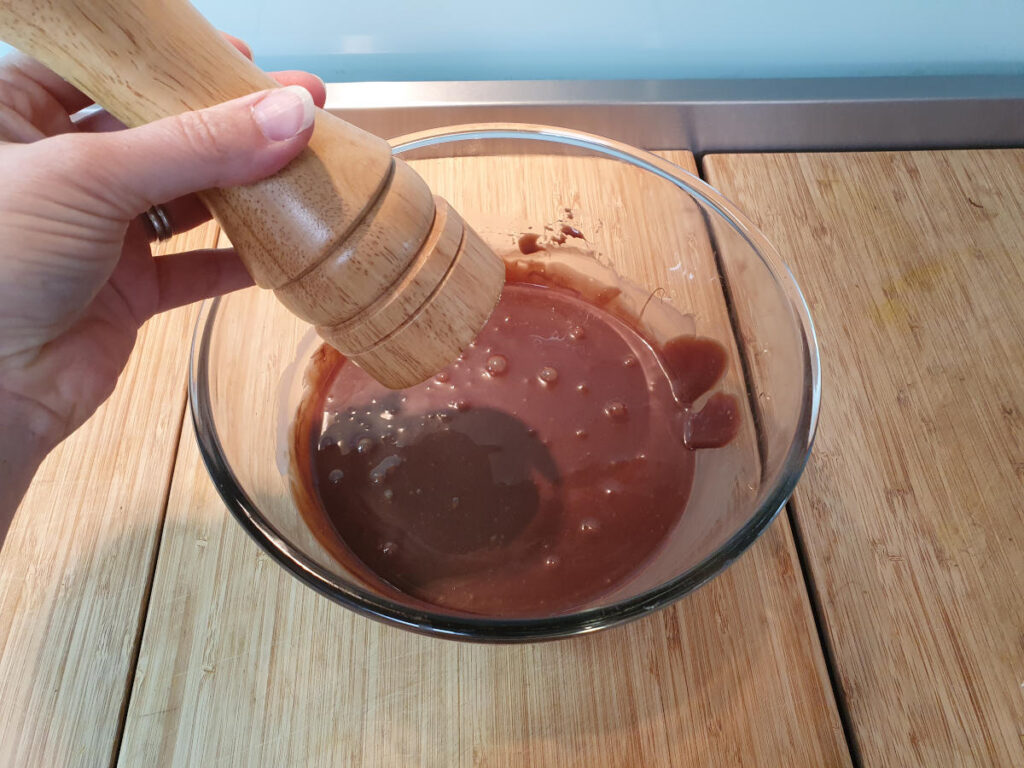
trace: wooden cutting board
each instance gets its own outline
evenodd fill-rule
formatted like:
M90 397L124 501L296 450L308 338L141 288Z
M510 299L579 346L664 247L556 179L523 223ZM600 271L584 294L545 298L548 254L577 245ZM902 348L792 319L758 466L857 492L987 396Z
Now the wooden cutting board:
M848 765L849 760L787 520L783 515L745 557L718 579L674 607L623 628L555 643L499 647L460 644L421 637L365 620L313 593L271 562L228 516L202 465L190 428L182 435L146 625L120 753L123 765L406 765L427 766L484 765ZM445 174L458 173L464 196L451 202L473 223L486 212L478 200L499 210L517 206L540 223L585 200L608 194L643 197L648 191L559 158L481 158L420 165L428 180L442 184ZM628 238L637 270L660 243L677 241L696 272L714 270L714 259L699 216L678 219L653 215L629 229L626 219L604 221L609 237ZM708 318L727 323L720 285L715 281L696 281L715 290L680 288L677 297L694 301ZM501 187L500 179L522 177L536 179L537 197L524 200ZM692 156L679 152L671 158L693 169Z
M824 394L815 451L792 503L850 719L853 744L864 765L1022 766L1024 757L1024 150L907 153L714 156L704 160L709 180L753 215L791 263L817 324L823 367Z

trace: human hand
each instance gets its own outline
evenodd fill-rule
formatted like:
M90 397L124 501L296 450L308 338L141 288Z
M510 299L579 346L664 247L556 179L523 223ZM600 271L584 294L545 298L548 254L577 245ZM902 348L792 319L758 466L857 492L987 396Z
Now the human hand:
M139 326L156 313L252 283L233 250L209 250L152 257L149 233L138 216L155 204L163 204L177 233L207 221L209 213L193 193L205 189L250 183L277 172L305 147L312 132L313 103L324 104L324 85L314 76L296 72L276 73L277 82L298 87L272 90L128 130L103 111L76 122L72 118L90 100L37 62L17 54L0 60L0 298L0 542L5 528L5 506L11 511L44 455L87 419L111 393L131 351Z

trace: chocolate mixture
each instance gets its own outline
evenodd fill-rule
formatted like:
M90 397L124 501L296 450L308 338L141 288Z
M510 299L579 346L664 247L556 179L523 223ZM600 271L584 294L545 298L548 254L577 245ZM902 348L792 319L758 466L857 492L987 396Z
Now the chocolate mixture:
M732 394L711 394L697 411L692 406L715 386L727 366L727 352L714 340L684 335L656 350L629 325L566 289L509 283L488 325L459 359L431 380L398 393L384 388L327 346L319 350L311 391L299 412L293 457L299 507L324 546L375 589L393 595L396 590L432 606L460 612L508 617L545 616L580 608L623 583L656 553L684 511L693 481L696 450L725 446L739 431L739 405Z

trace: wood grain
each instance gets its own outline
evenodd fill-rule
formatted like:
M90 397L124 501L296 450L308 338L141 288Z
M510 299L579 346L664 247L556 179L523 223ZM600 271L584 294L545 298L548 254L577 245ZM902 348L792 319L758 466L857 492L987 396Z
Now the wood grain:
M858 748L865 765L1024 765L1024 347L1024 258L1024 150L874 154L716 156L705 159L710 181L756 218L795 270L817 324L823 368L824 394L815 452L793 502Z
M154 586L120 757L122 765L242 765L251 766L380 765L454 766L583 765L849 765L849 761L786 518L777 521L747 555L722 576L672 608L616 630L549 644L499 647L460 644L421 637L363 619L315 594L275 565L230 518L204 470L192 433L182 434ZM555 162L539 159L530 169L539 174L537 200L506 202L540 224L578 202L552 191L569 189ZM682 237L687 262L703 270L711 263L711 252L694 237ZM493 175L481 165L473 177L474 158L461 160L460 184L469 191ZM420 167L434 185L455 169L440 163ZM704 295L705 328L712 313L724 313L720 291L717 305ZM636 254L644 254L645 233L631 230ZM521 158L505 158L505 172L522 173ZM637 272L648 268L640 255L626 261ZM253 317L250 328L257 334L265 319ZM613 242L618 221L604 222ZM466 216L486 236L486 222ZM600 195L587 182L581 196ZM693 167L689 154L674 156Z
M0 554L0 766L90 767L109 764L118 737L161 525L184 408L186 364L195 309L188 307L156 317L142 328L134 351L113 395L82 428L57 448L43 464L22 503ZM211 224L163 244L163 251L209 247L216 242L217 228Z

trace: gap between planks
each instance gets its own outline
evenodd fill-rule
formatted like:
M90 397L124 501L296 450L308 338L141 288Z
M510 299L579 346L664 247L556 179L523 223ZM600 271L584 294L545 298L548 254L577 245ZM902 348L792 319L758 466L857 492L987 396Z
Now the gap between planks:
M186 379L182 384L176 429L173 440L173 451L166 475L162 502L156 526L155 538L148 566L131 654L114 737L108 762L111 768L116 768L118 764L143 636L148 616L155 574L160 554L172 483L180 452L181 437L188 408L187 372ZM217 247L221 230L215 220L187 232L176 235L165 242L155 243L153 247L154 257L186 250Z
M828 677L847 749L854 768L860 768L863 764L859 751L847 701L841 686L834 650L824 624L824 608L815 584L806 549L807 545L798 518L793 508L793 501L790 497L781 512L788 519L794 547L818 642L824 659ZM728 277L722 263L716 228L709 224L707 231L723 286L723 296L735 339L743 338L738 317L735 309ZM745 346L737 343L737 348L752 414L759 420L760 412L754 394L757 390L755 379ZM705 172L703 155L695 158L698 174L707 184L711 183ZM759 451L763 461L764 455L761 427L759 423L757 430Z

